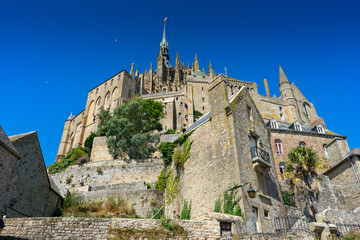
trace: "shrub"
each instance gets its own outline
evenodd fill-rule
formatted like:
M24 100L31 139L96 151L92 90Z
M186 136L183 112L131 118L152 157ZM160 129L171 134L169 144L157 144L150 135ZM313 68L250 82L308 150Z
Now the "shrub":
M169 129L164 133L167 134L175 134L175 130L173 129Z
M161 225L165 228L172 232L174 236L177 234L185 234L187 233L183 227L176 223L172 223L170 219L164 219L162 220L161 221Z
M147 189L151 189L151 185L148 183L146 183L146 185Z
M184 202L183 208L181 212L181 219L184 220L190 220L191 214L191 201L188 205L188 203L185 199Z
M281 192L284 202L284 204L291 206L295 206L295 201L293 197L293 196L294 195L289 192L285 190L282 190Z
M215 212L221 213L222 211L222 204L221 199L219 194L219 198L215 201L214 213Z
M172 158L176 144L175 144L171 142L161 142L159 146L159 151L161 152L163 159L165 167L166 166L170 165L171 163Z
M157 190L164 191L166 187L167 177L168 179L168 174L166 172L166 168L164 168L161 172L159 176L158 175L158 180L155 184L156 191Z
M87 155L87 153L85 149L81 147L76 147L78 148L74 148L65 155L67 156L64 157L59 161L51 165L47 168L50 174L58 173L59 172L63 171L68 167L77 163L76 161L81 157Z
M239 202L241 198L242 197L236 197L237 193L237 190L228 190L230 191L225 191L223 195L223 201L222 203L221 198L220 194L219 197L215 202L214 212L224 212L222 213L233 215L240 216L244 219L244 215L240 206L239 207Z
M198 119L202 116L204 115L200 112L195 110L194 113L194 117L195 121Z
M65 181L66 184L70 184L72 180L73 177L71 176L69 177L67 177Z
M103 175L103 170L99 167L97 167L96 171L98 174L99 175Z
M153 211L153 219L162 219L163 217L163 212L162 208L160 211L160 208L155 208L154 206Z
M85 148L87 148L91 150L92 149L93 141L95 137L99 136L99 135L95 133L91 133L87 138L88 139L86 139L84 144Z

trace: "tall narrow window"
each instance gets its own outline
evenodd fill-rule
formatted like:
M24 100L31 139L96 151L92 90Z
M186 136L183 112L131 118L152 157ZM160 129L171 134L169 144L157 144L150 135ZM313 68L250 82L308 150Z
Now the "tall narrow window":
M306 116L309 116L309 114L308 110L310 107L307 103L303 103L303 105L304 111Z
M107 87L107 83L105 83L104 88L105 90Z
M248 105L247 107L247 111L248 117L251 121L252 119L252 111L250 107Z
M302 131L302 128L300 123L296 122L295 121L294 126L295 130L298 131Z
M178 119L181 120L181 113L178 113Z
M302 141L300 141L299 146L302 147L306 147L306 143Z
M113 85L113 79L111 79L111 85Z
M205 100L203 96L202 98L202 102L206 101Z
M276 153L279 154L283 154L283 151L282 144L281 140L277 139L275 141Z
M279 165L280 174L284 174L285 172L285 164L282 162L280 162Z
M278 124L277 121L273 120L271 122L271 128L278 128Z
M324 144L323 146L324 154L326 159L329 159L329 157L327 149L327 144Z

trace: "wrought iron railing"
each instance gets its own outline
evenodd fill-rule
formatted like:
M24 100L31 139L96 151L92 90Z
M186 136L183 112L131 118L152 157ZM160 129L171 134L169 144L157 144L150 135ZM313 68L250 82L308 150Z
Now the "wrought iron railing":
M270 163L270 157L269 153L262 149L258 147L251 147L251 152L252 158L259 157L265 161L269 163Z
M348 232L353 231L360 232L360 224L352 224L340 223L336 223L337 230L337 234L335 234L339 237L341 237L347 234Z
M314 235L314 233L310 231L309 226L310 220L304 218L288 216L280 216L274 218L274 224L275 232L284 233L284 234L289 233L299 233L304 234Z

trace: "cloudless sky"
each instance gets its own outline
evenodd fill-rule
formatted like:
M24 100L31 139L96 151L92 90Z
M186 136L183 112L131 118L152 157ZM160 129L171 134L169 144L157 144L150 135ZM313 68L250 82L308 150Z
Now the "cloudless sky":
M171 61L174 65L177 50L183 63L192 62L196 52L201 65L208 72L209 60L217 73L223 73L226 66L229 76L241 80L255 82L259 85L259 92L264 95L263 79L268 78L271 95L279 96L278 83L278 65L281 65L290 82L294 82L315 107L319 116L324 118L327 128L348 138L349 148L360 147L360 110L359 106L360 78L360 1L257 0L237 1L146 1L42 0L0 0L0 96L1 100L0 123L8 136L37 130L46 165L54 163L65 121L71 112L76 115L84 109L88 91L122 70L130 71L131 63L142 72L149 68L151 61L155 66L163 29L163 19L167 16L167 36Z

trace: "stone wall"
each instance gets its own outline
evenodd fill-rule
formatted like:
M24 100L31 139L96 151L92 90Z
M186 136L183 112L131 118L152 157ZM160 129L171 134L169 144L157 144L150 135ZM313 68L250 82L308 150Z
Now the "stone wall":
M5 220L5 227L0 236L1 239L10 239L19 238L33 240L46 240L55 239L74 240L111 239L114 235L114 230L125 231L131 229L135 230L135 234L142 231L152 232L156 229L168 231L161 223L161 220L141 219L99 218L13 218ZM171 222L181 225L187 233L187 239L209 240L222 239L234 239L220 230L220 222L226 221L231 223L231 234L234 238L243 239L314 239L306 236L298 236L291 234L276 234L272 233L252 234L246 234L242 233L244 223L241 218L217 213L209 213L204 221L180 220ZM144 239L137 235L136 239ZM178 239L178 237L170 238L169 239Z
M32 133L23 134L10 137L10 139L21 156L21 159L18 160L12 181L12 186L9 191L5 201L7 210L7 217L33 217L52 216L57 206L60 204L61 198L58 193L53 190L49 181L44 162L37 134L36 132L30 132Z
M1 158L0 167L0 215L4 210L4 206L5 200L8 194L8 192L11 186L12 182L11 180L18 160L20 156L4 131L0 125L0 160Z
M360 186L359 186L353 169L349 160L345 159L335 167L325 173L329 178L332 185L336 193L339 200L339 209L344 210L348 210L352 211L360 207ZM357 172L359 175L359 168L360 162L357 157L353 157L352 161Z
M61 189L61 193L65 195L67 191L73 192L77 191L79 192L88 191L88 187L94 187L112 184L135 182L155 183L157 181L157 177L160 173L163 167L163 159L146 159L144 160L119 160L105 161L91 162L81 165L83 166L73 165L62 172L54 174L50 174L50 176L54 181L58 188ZM80 185L81 180L84 184L84 186Z

